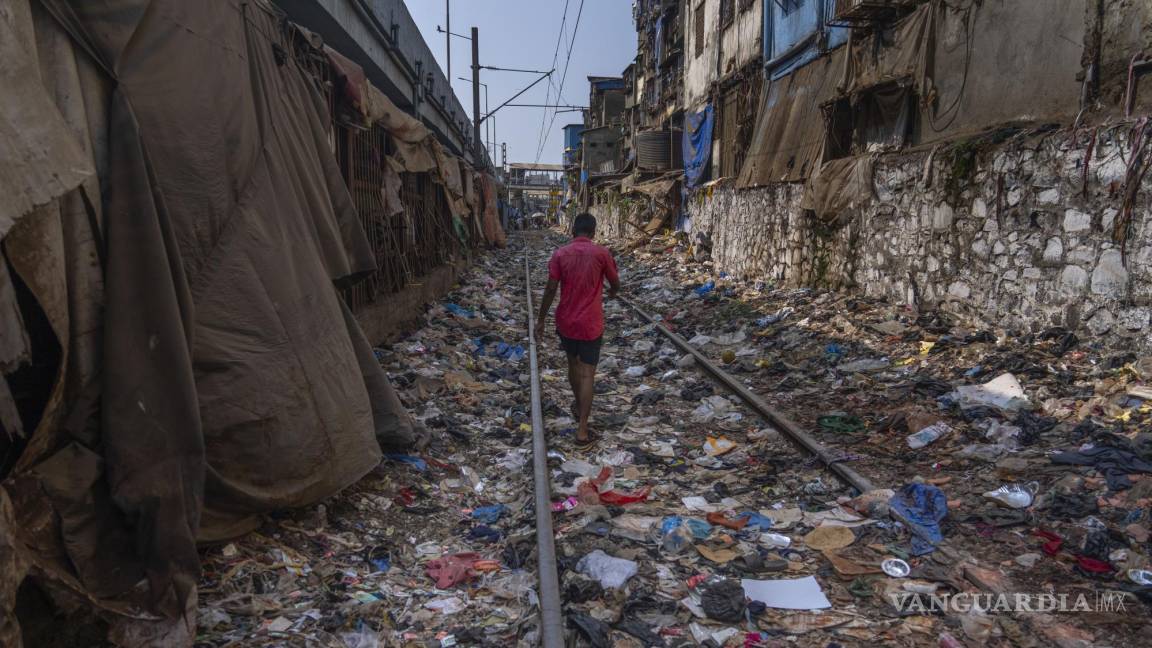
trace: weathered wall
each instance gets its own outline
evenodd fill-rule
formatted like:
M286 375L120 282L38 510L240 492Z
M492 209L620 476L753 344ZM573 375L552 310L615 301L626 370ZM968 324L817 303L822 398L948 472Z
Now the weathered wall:
M855 289L869 295L925 306L941 305L1005 328L1039 329L1055 325L1068 326L1115 343L1130 337L1136 346L1151 347L1149 322L1152 299L1152 177L1146 178L1136 201L1124 251L1113 239L1114 224L1120 213L1128 159L1132 159L1128 125L1099 131L1084 185L1083 165L1091 131L1061 132L1024 142L989 148L966 146L936 151L930 177L925 174L927 151L878 160L874 177L875 199L842 227L821 231L799 206L803 185L788 184L743 191L721 188L693 205L692 229L712 232L716 269L786 285L825 285Z
M719 0L689 0L685 10L684 97L684 105L688 110L697 111L701 109L708 99L712 82L717 79L718 50ZM697 55L697 39L696 24L698 11L702 11L705 17L704 36L704 47L702 53Z
M725 75L733 73L761 55L762 45L761 37L763 26L763 3L759 1L750 3L746 9L741 9L742 0L735 0L736 14L734 21L729 27L723 30L721 42L721 73Z

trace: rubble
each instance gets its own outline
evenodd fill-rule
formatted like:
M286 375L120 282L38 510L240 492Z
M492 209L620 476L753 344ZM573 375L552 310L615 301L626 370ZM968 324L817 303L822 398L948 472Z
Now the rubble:
M1143 461L1150 408L1137 394L1152 381L1152 362L1106 355L1054 335L973 330L951 317L817 291L776 290L710 275L707 264L686 263L675 245L658 241L622 260L625 285L644 308L685 337L706 336L697 346L715 363L733 346L742 354L724 369L785 412L879 486L868 493L854 492L694 366L680 366L680 351L621 302L606 303L607 329L592 424L602 438L591 452L576 453L563 358L550 338L539 346L545 425L549 434L554 526L566 626L579 645L768 645L786 636L810 646L867 641L932 646L1036 632L1041 624L1026 614L909 614L894 607L893 594L978 592L1013 583L1019 592L1122 591L1129 616L1103 627L1071 614L1045 634L1120 645L1144 632L1148 595L1148 530L1152 477L1124 472L1142 463L1059 463L1055 451L1086 453L1098 447ZM423 328L377 352L406 405L434 436L422 452L390 457L368 477L317 509L269 517L258 534L204 552L200 645L269 645L297 641L326 646L534 644L538 636L526 364L522 354L526 333L519 271L524 253L540 269L557 238L537 234L514 240L512 249L483 257L442 305L429 308ZM995 402L955 397L958 388L986 385L1010 373L1021 391ZM909 449L904 437L938 423L951 430L923 448ZM1034 499L1018 509L984 496L1006 485ZM996 446L995 456L972 452L975 445ZM715 287L701 296L694 290L710 280Z

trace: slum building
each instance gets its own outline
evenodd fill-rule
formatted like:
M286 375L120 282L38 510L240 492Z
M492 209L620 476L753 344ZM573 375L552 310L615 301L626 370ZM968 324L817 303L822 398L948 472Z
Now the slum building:
M412 312L478 248L504 244L497 213L499 184L487 159L475 159L469 124L401 3L375 3L375 13L328 10L333 4L259 1L205 8L196 3L161 0L104 4L14 1L0 13L0 78L7 92L0 108L5 166L0 175L2 256L0 264L0 569L0 646L41 645L48 634L61 645L190 645L194 637L200 543L221 541L248 532L265 512L317 502L355 481L377 465L384 449L409 447L419 434L372 354L399 312ZM66 612L75 623L51 621Z
M635 236L637 222L659 222L648 232L668 227L709 248L717 270L778 285L843 287L922 308L940 307L1005 327L1029 330L1060 326L1095 337L1147 345L1152 309L1152 227L1148 217L1147 120L1152 94L1147 80L1152 7L1119 0L1054 0L1050 2L903 0L642 0L634 3L639 52L630 64L629 150L623 178L602 183L589 205L612 234ZM661 163L653 165L651 142L675 140L677 149L657 148Z

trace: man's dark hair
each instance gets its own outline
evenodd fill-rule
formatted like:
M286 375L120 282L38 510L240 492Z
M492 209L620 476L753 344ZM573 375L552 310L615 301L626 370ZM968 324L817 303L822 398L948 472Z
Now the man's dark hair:
M590 237L594 235L597 223L594 216L588 213L581 213L574 218L571 231L573 236L586 236Z

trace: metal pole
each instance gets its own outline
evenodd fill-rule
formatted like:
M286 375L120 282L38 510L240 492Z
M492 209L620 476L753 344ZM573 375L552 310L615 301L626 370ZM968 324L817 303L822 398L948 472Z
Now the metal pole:
M534 312L529 262L526 256L525 264L526 299L527 303L529 344L531 415L533 439L533 459L537 537L539 595L542 627L541 644L544 648L561 648L565 645L551 506L550 483L545 432L541 403L541 391L537 357L537 347L534 330Z
M446 0L446 23L445 28L446 50L446 75L450 85L451 75L451 38L450 5L451 0Z
M483 142L481 137L480 90L480 71L478 37L478 27L471 27L473 74L473 121L474 153L475 157L474 165L478 170L484 168Z
M492 139L491 134L491 125L489 121L485 121L485 151L489 151L490 149ZM489 101L488 84L482 84L484 88L484 94L485 114L487 114L489 107Z

